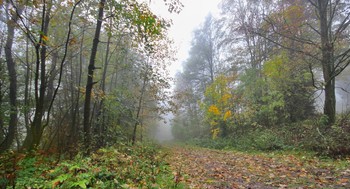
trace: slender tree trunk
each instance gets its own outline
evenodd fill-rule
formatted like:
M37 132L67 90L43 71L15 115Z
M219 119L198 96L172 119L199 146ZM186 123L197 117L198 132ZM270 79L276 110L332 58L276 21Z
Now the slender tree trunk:
M84 36L83 34L81 45L81 50L79 60L79 67L78 86L81 87L82 85L83 66L84 63L85 65L85 59L83 55L83 48ZM78 124L74 125L75 128L73 128L74 130L74 135L77 136L78 136L78 125L80 125L81 121L81 119L79 119L80 115L79 106L80 92L77 93L76 101L76 105L75 112L77 119Z
M45 112L45 95L47 87L46 66L46 61L47 51L46 42L43 38L44 34L46 37L48 34L48 30L50 18L50 14L52 5L44 0L43 6L42 21L42 25L41 29L42 33L40 37L39 43L35 45L36 55L36 62L35 85L35 109L34 118L26 137L24 141L23 148L29 150L35 149L40 143L44 127L42 124L42 119ZM40 87L39 84L39 79L40 81Z
M30 104L29 99L30 89L31 71L30 73L31 67L29 61L29 40L27 37L26 42L26 67L25 82L24 99L24 115L25 127L28 131L29 130L30 122L29 124L30 114Z
M77 92L77 95L73 103L71 104L75 104L73 106L72 118L71 133L71 137L70 142L72 150L74 150L74 148L79 140L78 129L78 125L80 125L80 116L79 106L80 92ZM83 54L83 45L85 37L85 26L84 24L80 47L80 53L79 51L80 56L79 57L78 74L77 73L78 78L77 79L78 87L81 87L82 73L83 69L83 65L85 62L85 60Z
M106 129L105 122L105 109L104 98L102 98L100 102L98 113L98 120L99 118L98 127L98 144L99 146L103 146L105 142L104 143L104 138L103 136ZM112 35L108 35L106 51L104 63L103 72L101 83L101 89L104 94L106 91L106 83L107 71L109 63L110 46L111 36Z
M92 49L88 68L88 72L86 88L85 94L84 113L83 129L84 139L84 144L87 156L90 152L91 146L91 135L90 120L91 98L91 94L94 83L93 78L93 76L95 68L95 60L97 52L100 34L101 29L102 25L103 15L105 3L105 0L101 0L99 4L99 7L98 16L95 34L93 41Z
M134 126L132 140L132 145L134 145L136 141L137 127L141 122L139 121L140 113L142 109L143 98L146 90L146 88L148 81L148 69L149 69L147 66L143 80L143 83L139 99L138 106L136 114L136 120Z
M5 127L4 119L5 117L4 112L1 108L0 111L0 142L2 142L5 138L5 133L3 128ZM3 107L3 95L4 97L2 90L3 92L3 81L0 81L0 107ZM0 76L2 79L2 72L3 72L2 70L5 66L4 67L3 62L0 58Z
M51 101L52 101L54 94L55 89L54 85L54 81L57 75L58 71L56 68L57 66L59 56L58 51L54 51L52 54L51 63L50 73L47 79L47 93L45 99L45 109L48 109Z
M5 75L4 72L5 64L5 60L4 60L0 58L0 107L2 107L3 107L4 99L3 86L5 79L4 80ZM1 108L0 109L0 142L2 142L5 138L5 133L3 128L5 127L4 119L5 117L4 110ZM5 39L4 37L0 37L0 57L2 57L2 53L1 49L4 47Z
M8 129L8 132L5 138L0 145L0 153L10 148L14 140L17 127L17 79L16 66L12 56L12 48L15 32L15 25L18 19L18 15L14 15L13 19L8 19L7 28L7 35L5 47L5 55L7 66L10 84L9 85L9 89L10 111L10 117Z
M318 0L318 11L320 18L320 26L321 44L322 58L321 62L323 71L323 75L325 84L325 89L324 113L328 118L328 124L330 125L334 123L335 121L336 107L335 109L336 104L335 87L335 77L333 77L334 71L334 48L331 42L331 35L330 37L331 30L331 26L327 17L328 15L328 4L331 2L324 0Z

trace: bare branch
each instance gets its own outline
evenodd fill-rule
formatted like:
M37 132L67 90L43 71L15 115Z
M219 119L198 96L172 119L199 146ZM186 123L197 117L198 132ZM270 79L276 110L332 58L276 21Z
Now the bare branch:
M350 13L348 13L348 14L344 20L342 22L335 33L334 41L338 40L336 39L340 36L340 32L341 33L348 27L350 23L350 18L349 20L350 16Z
M311 75L312 83L313 87L319 90L320 88L317 86L316 85L315 79L312 66L313 65L309 64L309 71Z
M71 12L68 27L68 31L66 41L64 45L64 52L62 60L60 66L59 74L59 78L57 86L55 90L52 98L49 105L46 122L46 125L48 125L50 116L50 112L52 108L53 104L54 101L58 92L59 87L60 88L63 72L64 63L66 59L70 37L72 28L71 27L72 22L76 7L79 5L82 0L78 0L74 5Z
M319 48L317 44L310 40L303 38L298 38L300 37L286 35L282 33L277 31L275 28L275 26L272 20L267 17L269 19L264 18L264 20L272 26L273 32L284 38L285 38L298 42L306 44L315 46Z
M315 55L305 51L305 50L289 47L277 41L272 39L273 38L268 37L262 33L261 32L257 32L252 30L251 32L262 37L267 40L285 49L297 52L304 55L308 56L316 60L320 61L320 59ZM299 42L303 44L305 44L315 46L318 48L319 48L317 44L313 42L313 41L295 37L285 35L281 33L276 31L275 26L269 19L264 19L271 25L273 32L282 37L285 38Z
M24 28L20 27L19 28L26 34L28 38L33 44L34 45L38 44L37 43L37 42L34 36L28 27L25 23L22 16L22 10L23 10L22 8L18 8L13 1L14 0L10 0L11 3L14 8L17 15Z
M319 6L311 0L308 0L309 3L313 6L317 8Z
M321 35L320 31L319 31L310 24L308 22L307 25L308 26L319 35Z

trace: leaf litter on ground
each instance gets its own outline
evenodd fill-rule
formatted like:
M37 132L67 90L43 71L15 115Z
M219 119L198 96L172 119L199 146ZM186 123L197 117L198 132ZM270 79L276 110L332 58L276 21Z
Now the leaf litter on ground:
M184 183L190 188L271 188L350 188L350 159L338 160L321 159L317 157L301 156L285 152L277 154L259 153L249 153L233 151L226 151L216 150L194 147L173 146L169 148L169 154L168 161L173 171L175 182L180 182Z

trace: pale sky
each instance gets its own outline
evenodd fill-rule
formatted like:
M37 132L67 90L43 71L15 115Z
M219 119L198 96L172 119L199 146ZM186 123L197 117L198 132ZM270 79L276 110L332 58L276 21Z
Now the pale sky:
M161 17L172 20L173 24L169 32L170 37L175 41L175 47L178 51L177 55L178 61L173 64L170 69L173 76L174 76L177 70L181 70L181 63L187 59L193 32L198 26L203 23L206 16L210 13L214 15L219 13L218 5L221 0L180 0L184 6L182 10L179 14L174 13L170 14L167 10L167 8L164 4L163 0L151 0L151 8L153 12Z

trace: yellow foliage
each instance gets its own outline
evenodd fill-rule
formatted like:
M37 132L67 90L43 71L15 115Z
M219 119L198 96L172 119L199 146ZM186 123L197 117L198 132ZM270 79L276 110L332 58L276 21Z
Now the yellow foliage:
M210 124L211 126L215 126L219 124L215 121L211 121Z
M228 102L232 96L233 95L227 93L223 95L221 99L222 103L227 104L225 103L229 103Z
M223 120L224 119L225 122L228 118L230 118L232 114L230 110L229 110L225 112L224 116Z
M216 115L220 115L220 111L217 106L213 105L211 105L208 110L208 112L213 114Z
M216 139L217 138L220 131L220 129L218 128L214 129L211 130L212 134L212 139Z

